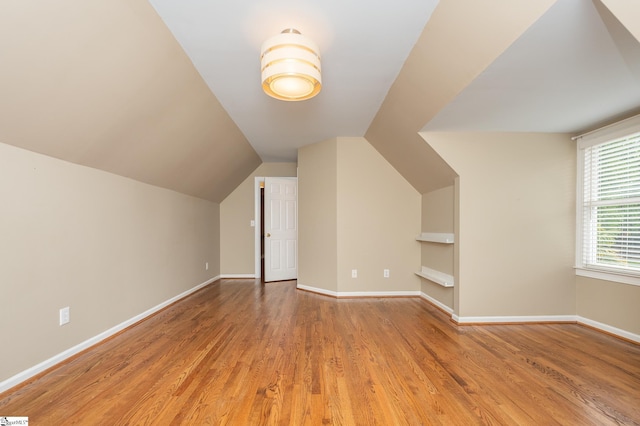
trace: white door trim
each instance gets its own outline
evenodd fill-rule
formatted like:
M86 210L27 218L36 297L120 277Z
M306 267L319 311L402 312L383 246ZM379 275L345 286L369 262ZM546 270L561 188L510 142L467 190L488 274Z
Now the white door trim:
M255 223L254 232L254 253L255 275L256 278L261 278L261 227L260 196L260 187L265 181L265 177L255 177L254 197L254 225Z

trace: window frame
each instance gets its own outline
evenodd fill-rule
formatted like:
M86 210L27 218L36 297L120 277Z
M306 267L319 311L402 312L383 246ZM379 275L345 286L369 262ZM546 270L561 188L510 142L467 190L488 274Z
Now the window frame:
M640 286L640 271L621 270L604 266L586 266L584 260L585 251L583 238L584 232L584 227L589 225L584 223L584 195L585 163L585 149L591 147L620 139L640 132L640 114L617 123L572 138L577 141L576 186L576 236L575 267L576 275L592 278Z

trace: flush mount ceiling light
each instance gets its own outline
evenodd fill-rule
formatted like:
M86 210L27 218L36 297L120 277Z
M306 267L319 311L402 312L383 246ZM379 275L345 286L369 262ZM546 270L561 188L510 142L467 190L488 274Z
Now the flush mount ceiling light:
M262 84L263 89L268 95L280 100L291 101L299 101L312 98L321 91L321 71L319 50L317 45L295 29L286 29L279 34L269 39L263 43L261 51L261 62Z

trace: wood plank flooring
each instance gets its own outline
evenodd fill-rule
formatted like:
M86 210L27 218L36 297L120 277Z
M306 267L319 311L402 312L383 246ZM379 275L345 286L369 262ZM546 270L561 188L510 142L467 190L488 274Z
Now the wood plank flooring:
M0 395L0 416L28 416L31 425L180 425L474 425L591 425L640 424L640 347L578 325L564 324L471 326L457 327L447 316L420 298L364 299L336 299L297 290L293 281L262 285L254 280L222 280L213 284L17 390Z

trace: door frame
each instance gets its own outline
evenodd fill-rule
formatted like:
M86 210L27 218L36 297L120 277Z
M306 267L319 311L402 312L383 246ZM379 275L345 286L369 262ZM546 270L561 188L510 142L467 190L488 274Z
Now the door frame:
M264 187L265 177L255 177L254 192L254 253L255 275L256 278L262 278L261 273L261 222L261 206L260 191L261 187Z
M261 209L261 196L260 191L261 187L264 188L265 182L265 177L254 177L254 221L253 219L254 226L254 254L255 278L262 279L261 264L261 218L262 214ZM287 179L293 179L297 180L299 176L268 176L273 177ZM299 190L296 195L296 199L298 198Z

